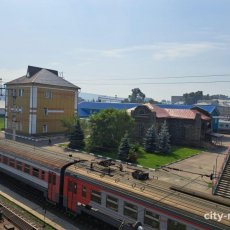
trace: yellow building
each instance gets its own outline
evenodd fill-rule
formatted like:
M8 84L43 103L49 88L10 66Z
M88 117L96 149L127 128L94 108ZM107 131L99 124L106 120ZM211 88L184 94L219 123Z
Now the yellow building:
M64 117L69 118L77 113L78 95L80 88L58 76L58 71L30 66L28 66L27 73L25 76L16 79L10 82L6 83L6 105L5 126L6 132L12 132L13 120L14 113L16 116L16 133L20 135L46 135L63 133L65 129L60 124L60 118Z

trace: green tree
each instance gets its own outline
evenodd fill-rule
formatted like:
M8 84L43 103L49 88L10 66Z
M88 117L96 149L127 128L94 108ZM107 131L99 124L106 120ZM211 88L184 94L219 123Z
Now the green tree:
M77 120L77 123L70 135L69 138L70 143L69 143L68 147L73 149L82 148L85 146L84 139L84 135L81 129L80 122L81 121Z
M131 147L130 146L128 137L128 133L126 133L124 137L121 140L118 150L118 159L125 161L126 161L129 156L129 152Z
M149 153L154 153L156 149L157 145L156 144L157 137L155 127L153 124L147 131L146 136L146 138L144 138L144 143L143 143L145 151Z
M150 99L144 103L157 104L163 104L161 102L155 101L155 100L151 98L152 99Z
M198 91L196 92L192 92L188 94L189 93L183 94L184 102L185 100L184 104L187 105L191 105L196 104L198 100L202 100L203 98L203 93L202 91Z
M170 136L168 130L168 128L166 122L165 120L161 128L161 131L158 138L159 138L159 151L164 154L167 154L170 150L171 149L170 142Z
M128 99L129 98L130 103L143 103L145 98L145 94L141 92L142 91L138 88L134 88L133 90L132 88L132 93L133 94L129 95Z
M89 120L88 120L90 131L89 142L90 148L97 147L113 148L117 148L119 144L121 139L127 131L128 135L132 132L135 124L134 120L131 116L130 117L126 111L127 110L122 110L111 108L107 108L105 109L100 111L100 113L93 113L95 114L89 116Z

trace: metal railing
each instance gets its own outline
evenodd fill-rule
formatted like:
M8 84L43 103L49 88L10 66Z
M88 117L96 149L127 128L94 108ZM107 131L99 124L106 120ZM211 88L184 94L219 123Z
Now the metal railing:
M225 168L230 156L230 148L229 146L228 150L227 150L224 158L220 169L219 170L218 174L216 176L216 173L214 173L214 181L212 187L212 194L214 195L215 193L221 178L223 174ZM216 166L217 168L217 164L216 162Z

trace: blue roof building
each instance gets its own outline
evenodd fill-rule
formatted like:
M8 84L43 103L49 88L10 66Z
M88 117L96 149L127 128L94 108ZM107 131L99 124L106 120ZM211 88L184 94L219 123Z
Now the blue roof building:
M164 104L155 104L158 106L162 108L175 109L189 109L195 107L199 107L207 111L212 114L213 117L220 116L220 114L216 106L211 106L195 105L180 105ZM212 131L214 132L218 132L219 118L214 118L212 124Z
M81 117L87 117L95 112L98 113L102 110L104 109L113 107L114 109L118 109L122 110L125 109L129 109L135 107L139 105L138 103L111 103L93 102L82 102L78 104L78 113L80 116Z

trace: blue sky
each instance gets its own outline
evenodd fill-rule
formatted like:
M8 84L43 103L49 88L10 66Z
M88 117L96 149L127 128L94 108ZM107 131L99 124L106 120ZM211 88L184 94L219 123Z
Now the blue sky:
M83 92L94 93L113 96L127 97L133 88L139 87L147 96L158 100L165 99L170 99L171 95L181 95L187 92L203 90L205 94L229 94L230 83L169 85L156 85L148 83L162 82L203 81L230 80L230 75L225 77L170 79L142 79L146 78L162 78L169 77L224 74L230 74L230 1L195 0L191 1L181 0L85 0L46 1L12 0L0 0L1 5L0 12L0 76L5 82L24 75L28 65L31 65L63 71L65 79L81 87ZM132 80L111 80L124 78Z

